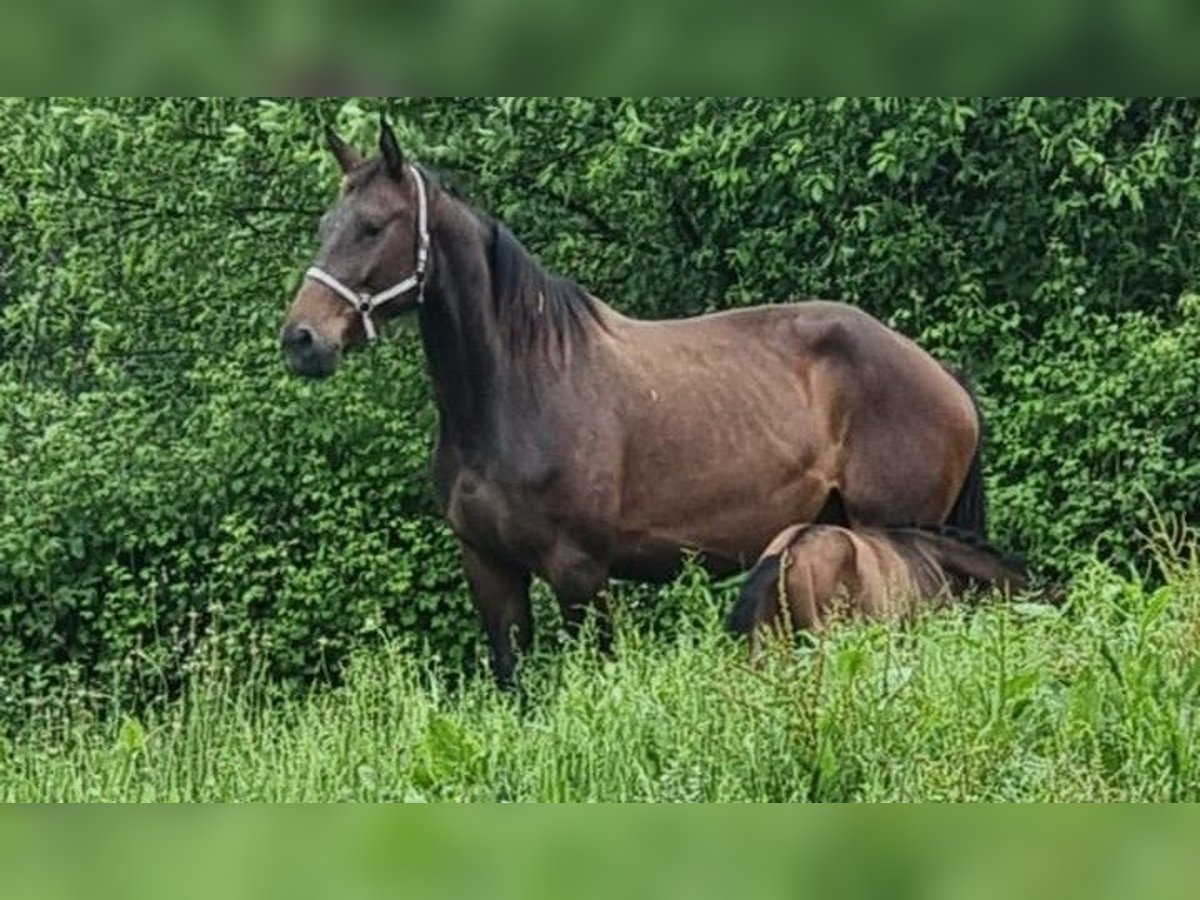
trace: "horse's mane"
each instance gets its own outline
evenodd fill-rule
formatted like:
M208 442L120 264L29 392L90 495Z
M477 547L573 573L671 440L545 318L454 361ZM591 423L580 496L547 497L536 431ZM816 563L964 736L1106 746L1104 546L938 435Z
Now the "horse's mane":
M492 280L493 301L497 318L504 328L506 344L513 350L525 350L557 343L561 355L567 346L585 344L592 326L604 327L602 305L575 281L547 272L502 223L477 213L488 230L488 259Z
M906 539L911 540L921 534L943 537L995 557L1005 564L1017 567L1024 567L1025 563L1020 557L1005 551L973 531L946 524L931 524L910 523L878 529L887 533L889 537L901 541Z
M1005 551L971 531L945 524L911 524L880 529L890 540L913 551L921 552L921 544L931 538L945 540L991 559L994 565L1025 582L1029 581L1029 572L1023 559Z
M492 302L497 321L502 323L506 345L513 350L524 351L555 342L561 354L568 342L575 345L585 342L592 325L604 327L603 304L574 281L547 271L504 224L478 209L455 175L423 163L419 168L427 183L436 187L472 213L483 225L487 243L486 254L492 282ZM372 177L382 165L381 159L367 164L373 169L362 174L363 179Z

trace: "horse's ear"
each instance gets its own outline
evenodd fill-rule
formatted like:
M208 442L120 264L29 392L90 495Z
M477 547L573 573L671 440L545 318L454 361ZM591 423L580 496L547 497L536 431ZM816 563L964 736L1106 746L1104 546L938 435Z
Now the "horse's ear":
M327 146L336 159L344 174L347 174L363 162L361 155L341 138L331 126L326 125L324 130Z
M381 114L380 151L387 172L394 178L402 177L404 169L404 159L395 134L387 120Z

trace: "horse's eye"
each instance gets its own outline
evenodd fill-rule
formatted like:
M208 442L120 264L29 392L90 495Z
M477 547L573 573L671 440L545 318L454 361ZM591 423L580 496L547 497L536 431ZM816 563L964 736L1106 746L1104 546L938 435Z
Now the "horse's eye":
M370 239L379 235L382 229L378 224L367 222L363 222L359 229L361 238Z

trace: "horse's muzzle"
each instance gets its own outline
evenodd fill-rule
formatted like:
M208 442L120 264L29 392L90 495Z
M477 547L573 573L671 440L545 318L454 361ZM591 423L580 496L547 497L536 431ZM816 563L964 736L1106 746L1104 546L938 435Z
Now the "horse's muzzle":
M309 326L301 322L287 325L282 331L281 342L283 353L291 369L297 374L309 377L325 377L331 375L336 371L340 358L340 348L331 344L322 338Z

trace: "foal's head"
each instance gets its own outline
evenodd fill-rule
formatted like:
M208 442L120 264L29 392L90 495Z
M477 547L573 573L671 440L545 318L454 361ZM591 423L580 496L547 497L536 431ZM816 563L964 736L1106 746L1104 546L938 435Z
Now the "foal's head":
M423 295L425 260L419 257L428 250L427 232L422 234L421 217L429 212L424 178L415 167L406 164L392 129L384 122L381 132L378 157L365 160L330 129L325 137L344 174L341 196L321 220L319 251L291 305L281 336L284 354L293 371L306 376L325 376L335 372L343 351L367 342L385 321L416 307Z

